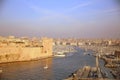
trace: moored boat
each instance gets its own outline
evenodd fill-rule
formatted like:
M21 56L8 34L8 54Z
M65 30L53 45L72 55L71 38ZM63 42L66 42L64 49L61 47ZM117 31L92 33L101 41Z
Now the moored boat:
M56 57L65 57L66 56L64 52L57 52L57 53L53 55Z

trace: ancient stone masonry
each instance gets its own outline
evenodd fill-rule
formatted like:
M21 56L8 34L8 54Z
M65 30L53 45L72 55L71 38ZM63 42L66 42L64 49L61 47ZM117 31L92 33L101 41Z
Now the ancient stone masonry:
M28 61L38 59L44 58L52 56L52 45L53 41L52 43L53 40L49 38L43 38L36 40L35 41L31 40L24 38L26 39L22 39L18 38L20 39L14 37L6 38L4 38L0 37L0 63L8 62L23 61Z

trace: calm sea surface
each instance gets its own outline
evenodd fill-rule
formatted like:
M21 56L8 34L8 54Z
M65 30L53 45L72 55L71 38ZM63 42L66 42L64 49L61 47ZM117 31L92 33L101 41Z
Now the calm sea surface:
M83 51L79 49L78 52L73 54L73 55L62 58L49 58L36 61L22 62L8 63L4 64L0 64L0 68L4 69L3 70L3 72L0 76L0 80L61 80L68 77L70 74L78 69L83 67L84 65L88 65L95 66L95 58L92 56L87 55L83 55ZM46 66L48 66L48 69L43 68ZM103 61L99 62L102 63L103 63ZM89 53L91 53L90 50Z

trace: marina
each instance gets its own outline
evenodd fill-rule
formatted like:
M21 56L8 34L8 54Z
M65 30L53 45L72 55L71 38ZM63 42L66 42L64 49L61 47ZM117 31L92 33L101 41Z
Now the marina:
M96 66L94 67L89 66L85 66L81 69L78 69L76 72L72 73L72 75L66 79L64 80L79 80L86 79L84 80L89 79L94 79L98 80L101 79L99 80L104 79L102 80L106 79L104 78L109 79L109 76L107 76L108 73L104 70L102 70L101 66L99 64L99 55L96 54L95 58L96 56Z
M0 0L0 80L120 80L120 0L46 0Z
M53 54L54 52L53 56L56 57L64 57L73 55L76 51L77 52L75 48L73 47L75 46L55 46L53 50L54 50Z
M16 79L25 80L62 80L68 78L69 75L74 72L78 69L81 70L83 68L84 68L83 71L86 69L89 69L85 71L83 75L85 75L81 78L84 78L89 75L85 73L87 73L91 70L90 69L94 70L93 66L94 67L96 66L95 61L96 61L95 57L88 55L84 55L84 51L78 48L76 53L70 56L59 58L58 57L48 58L40 60L28 62L21 62L11 63L1 64L0 67L1 67L3 71L1 76L0 79L3 80L18 80ZM104 61L102 60L100 60L100 64L102 64L101 67L104 67ZM88 65L91 67L85 67L83 66L87 66ZM108 71L110 70L106 70L106 69L105 67L105 71ZM90 52L88 51L90 54L91 52L90 50ZM78 73L80 73L79 71ZM15 75L12 75L13 74ZM92 77L92 74L91 75Z

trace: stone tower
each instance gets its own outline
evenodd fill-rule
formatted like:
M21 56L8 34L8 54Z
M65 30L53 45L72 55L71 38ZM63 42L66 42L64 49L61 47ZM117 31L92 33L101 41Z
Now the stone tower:
M53 45L53 40L49 38L42 38L42 42L43 50L42 50L44 54L52 55L52 45L53 47L52 43Z

